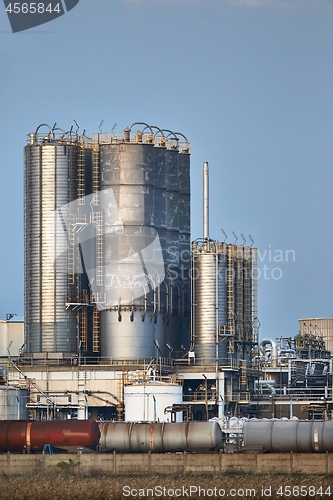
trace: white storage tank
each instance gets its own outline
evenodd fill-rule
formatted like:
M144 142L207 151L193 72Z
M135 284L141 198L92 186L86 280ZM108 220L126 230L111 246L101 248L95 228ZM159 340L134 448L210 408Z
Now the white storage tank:
M28 390L23 390L6 386L0 386L0 420L27 420L29 416L27 410L26 405L29 400Z
M164 409L175 404L182 404L182 386L178 384L155 381L150 382L136 383L125 386L124 391L125 419L128 422L140 422L144 421L149 422L157 421L158 422L171 422L171 412L164 414ZM176 412L176 422L182 422L182 412Z

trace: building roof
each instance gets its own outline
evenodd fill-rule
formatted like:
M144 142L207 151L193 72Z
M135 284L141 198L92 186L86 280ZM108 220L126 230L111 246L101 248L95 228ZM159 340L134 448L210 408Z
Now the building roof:
M24 314L11 314L11 313L6 315L6 322L24 322Z

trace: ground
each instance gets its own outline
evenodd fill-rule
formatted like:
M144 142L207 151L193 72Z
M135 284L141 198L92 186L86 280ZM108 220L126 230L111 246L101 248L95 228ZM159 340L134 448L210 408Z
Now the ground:
M89 474L80 473L63 462L59 466L57 472L47 472L41 473L34 471L30 474L10 477L0 476L0 499L13 500L106 500L110 499L115 500L130 498L160 498L164 499L179 498L249 498L258 499L269 498L274 500L288 498L292 499L299 498L329 499L333 494L333 475L276 474L272 475L233 474L209 475L153 475L131 476L127 475L119 476L102 474L95 470Z

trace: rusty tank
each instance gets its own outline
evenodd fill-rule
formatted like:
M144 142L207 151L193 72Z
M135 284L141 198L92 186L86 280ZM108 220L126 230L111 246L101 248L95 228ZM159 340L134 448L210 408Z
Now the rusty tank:
M44 445L48 444L55 448L66 450L73 448L84 447L95 450L99 444L100 434L99 428L97 424L94 420L60 420L58 421L0 421L0 452L38 452L43 451Z

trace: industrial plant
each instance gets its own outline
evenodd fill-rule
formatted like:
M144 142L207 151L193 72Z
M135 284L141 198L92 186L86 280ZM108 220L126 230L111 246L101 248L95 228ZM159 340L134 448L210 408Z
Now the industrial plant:
M0 434L8 436L0 442L0 451L42 450L45 443L38 436L50 429L63 429L75 433L76 420L79 438L65 443L67 447L79 445L102 451L206 451L221 448L227 452L238 452L244 447L275 451L333 451L332 428L332 372L333 318L299 319L299 334L275 339L259 339L258 284L257 250L252 237L241 236L241 244L213 239L209 230L209 169L207 161L203 165L203 230L201 238L192 241L190 230L190 143L184 134L142 123L135 123L121 133L100 131L89 138L75 122L69 131L42 123L28 138L24 151L24 315L9 314L0 325ZM15 438L15 433L25 436L23 441Z

